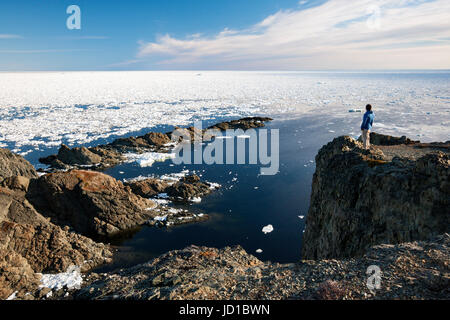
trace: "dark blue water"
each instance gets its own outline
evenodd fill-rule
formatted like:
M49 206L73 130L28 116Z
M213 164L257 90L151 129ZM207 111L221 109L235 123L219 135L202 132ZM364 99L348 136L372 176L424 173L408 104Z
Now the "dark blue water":
M158 175L169 173L177 173L187 169L202 175L202 179L221 184L223 188L203 198L201 203L189 205L190 210L206 213L210 215L210 219L205 222L166 228L142 227L133 234L113 240L111 244L119 246L114 263L99 270L104 271L141 263L170 250L181 249L192 244L202 246L221 247L239 244L262 260L281 262L297 262L301 257L302 234L306 221L298 216L306 216L308 210L312 178L315 168L314 158L319 148L340 132L330 133L323 129L323 124L319 117L306 117L300 120L284 121L275 121L267 125L267 129L280 129L280 169L278 174L273 176L263 176L259 175L261 165L175 165L170 161L156 163L151 167L142 168L135 164L124 164L111 169L106 172L118 179L132 178L137 176ZM269 224L273 225L274 231L268 234L262 233L262 228ZM256 249L262 249L263 253L256 253Z

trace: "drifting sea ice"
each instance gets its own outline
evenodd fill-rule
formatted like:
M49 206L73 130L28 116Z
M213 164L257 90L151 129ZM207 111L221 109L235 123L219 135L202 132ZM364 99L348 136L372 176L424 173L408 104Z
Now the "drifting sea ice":
M148 167L152 166L154 162L161 162L166 161L166 160L175 158L176 155L172 153L165 153L149 152L148 152L140 154L130 153L125 154L125 158L126 157L128 162L135 162L141 167Z
M272 225L270 224L268 225L264 227L263 226L262 232L265 234L273 232L274 229Z
M349 108L363 108L367 102L373 104L376 117L376 129L387 134L414 136L420 134L423 141L448 141L449 120L450 108L448 93L449 73L406 72L374 73L343 72L339 73L289 72L204 72L200 78L193 71L180 72L72 72L0 73L0 146L25 152L30 148L41 148L57 147L63 142L69 145L84 145L100 139L111 140L116 137L161 125L189 125L196 119L234 118L252 115L272 115L277 119L290 119L307 115L322 115L333 121L351 120L357 126L360 121L361 113L349 113Z

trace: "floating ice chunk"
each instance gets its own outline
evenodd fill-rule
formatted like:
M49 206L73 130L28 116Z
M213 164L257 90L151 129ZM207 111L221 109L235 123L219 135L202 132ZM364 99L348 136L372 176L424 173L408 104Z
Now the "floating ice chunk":
M152 219L155 221L157 221L162 222L167 220L167 215L163 215L165 216L157 216Z
M261 253L264 251L262 249L258 249L257 248L256 253Z
M274 229L272 225L270 224L268 225L264 227L263 227L262 231L264 234L271 233Z
M40 288L44 288L44 287L57 290L61 289L65 287L69 289L80 289L83 279L81 275L80 268L76 266L70 266L66 272L57 274L43 274L41 280Z
M300 215L298 217L303 220L305 217L306 216Z
M164 199L151 199L151 201L155 202L157 204L161 205L165 205L169 203L171 201Z
M222 186L220 184L216 183L208 182L209 184L209 189L214 190L214 189L218 189Z
M141 167L148 167L152 166L154 162L162 162L176 157L176 154L172 153L165 153L149 152L148 152L140 154L130 153L125 154L125 156L128 160L128 162L135 162Z
M199 197L194 197L190 199L190 201L196 203L200 203L201 202L201 198Z

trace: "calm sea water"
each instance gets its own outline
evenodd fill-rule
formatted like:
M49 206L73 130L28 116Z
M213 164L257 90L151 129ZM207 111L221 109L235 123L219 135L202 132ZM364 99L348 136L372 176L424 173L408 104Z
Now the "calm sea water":
M104 271L144 262L170 250L181 249L192 244L200 246L222 247L233 245L241 245L249 252L261 259L279 262L297 262L301 257L302 236L305 225L305 219L298 216L306 216L308 210L312 176L315 169L314 159L318 149L337 134L323 129L323 122L320 117L314 116L295 120L275 121L267 125L267 129L278 129L280 134L280 169L278 174L273 176L259 176L260 165L175 165L170 161L156 163L151 167L142 168L135 164L123 164L105 172L119 179L131 178L141 175L159 175L187 170L201 174L204 180L221 184L222 188L208 196L204 197L201 203L178 207L183 207L194 211L210 214L210 221L166 228L142 227L134 232L113 240L112 244L119 247L113 264L98 269ZM262 228L269 224L273 225L274 231L267 234L262 233ZM345 126L336 123L336 132L345 131ZM256 253L256 249L262 249L263 253Z

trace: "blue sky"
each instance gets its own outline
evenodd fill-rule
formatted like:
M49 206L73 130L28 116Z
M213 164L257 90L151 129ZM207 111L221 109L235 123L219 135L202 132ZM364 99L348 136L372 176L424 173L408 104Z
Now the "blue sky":
M342 69L450 69L450 0L361 0L356 2L343 0L189 0L152 1L92 0L18 0L0 2L0 71L51 70L164 70L168 69L227 70L315 70ZM81 30L70 30L66 28L67 7L74 4L81 8Z

